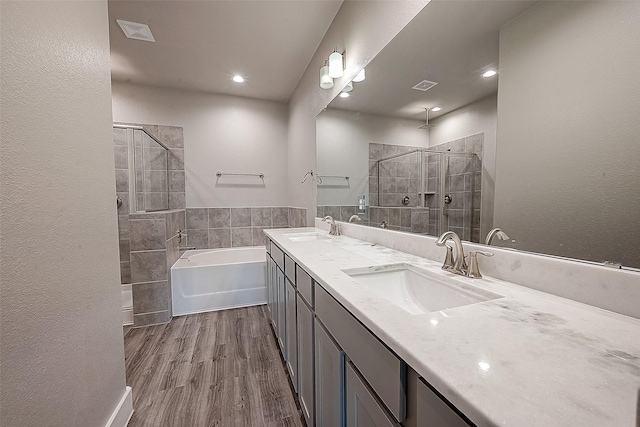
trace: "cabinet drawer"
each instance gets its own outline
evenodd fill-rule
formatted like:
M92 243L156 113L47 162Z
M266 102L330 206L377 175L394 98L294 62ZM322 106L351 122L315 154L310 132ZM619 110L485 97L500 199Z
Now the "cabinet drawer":
M351 362L347 363L346 382L346 409L347 427L400 427L400 425L390 418L355 370Z
M296 268L296 282L297 288L299 292L305 300L312 308L314 307L313 294L313 281L310 275L305 272L301 267L297 265Z
M318 317L345 352L347 356L354 364L397 421L402 422L405 416L406 404L405 382L406 378L406 365L320 286L315 286L315 310Z
M411 395L415 393L415 397L411 396L411 423L407 422L407 426L426 427L438 427L442 426L453 427L469 427L473 424L469 423L450 406L420 378L416 378L411 374L409 379L410 387L409 394Z
M286 277L290 280L292 284L296 285L295 268L296 264L295 263L287 254L284 254L284 260L285 266L284 270Z
M284 253L276 244L272 244L271 247L271 256L272 258L276 263L282 272L285 270L284 257Z

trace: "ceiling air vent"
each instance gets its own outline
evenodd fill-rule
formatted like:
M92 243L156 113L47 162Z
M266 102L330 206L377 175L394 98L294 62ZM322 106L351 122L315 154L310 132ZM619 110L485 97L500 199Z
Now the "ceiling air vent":
M423 92L428 90L438 84L435 82L430 81L426 80L424 80L412 87L412 89L418 90Z
M155 39L148 25L121 20L118 19L117 22L120 26L124 33L127 38L145 41L151 42L155 42Z

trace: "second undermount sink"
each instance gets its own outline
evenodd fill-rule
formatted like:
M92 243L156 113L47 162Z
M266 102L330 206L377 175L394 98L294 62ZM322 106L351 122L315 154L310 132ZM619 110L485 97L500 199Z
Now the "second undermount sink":
M313 231L311 232L301 232L285 233L282 235L292 241L308 241L319 240L330 239L331 237L327 235L318 233L318 232Z
M412 314L423 314L429 312L435 312L503 297L474 285L464 283L460 280L449 277L444 274L431 272L405 263L343 270L348 275L370 290L375 292L397 306Z

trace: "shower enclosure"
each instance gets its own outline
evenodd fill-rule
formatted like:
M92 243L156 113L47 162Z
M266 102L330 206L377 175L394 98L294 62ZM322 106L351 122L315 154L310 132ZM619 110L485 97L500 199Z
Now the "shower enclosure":
M397 208L410 210L410 213L402 210L398 213L411 219L408 224L413 232L432 235L439 235L448 230L456 232L463 240L479 242L481 182L481 163L476 153L443 151L424 149L419 149L377 160L377 198L379 207L392 209Z
M126 179L128 186L126 193L119 196L118 205L120 211L125 205L131 208L125 214L139 212L149 212L169 209L169 178L168 173L169 149L161 142L146 131L143 127L137 126L114 124L113 127L124 148L126 145L126 153L122 153L122 157L115 173L127 174ZM126 203L122 198L127 197Z

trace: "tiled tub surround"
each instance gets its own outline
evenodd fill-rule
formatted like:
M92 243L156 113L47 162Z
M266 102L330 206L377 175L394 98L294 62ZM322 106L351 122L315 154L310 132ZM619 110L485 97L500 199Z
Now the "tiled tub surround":
M422 315L411 315L373 292L363 292L356 279L342 273L343 269L389 264L408 263L438 274L445 274L462 283L473 280L442 272L441 263L344 235L324 240L294 242L283 236L280 230L266 230L267 234L314 278L325 289L448 400L478 426L636 426L637 400L640 383L640 320L617 314L546 293L487 277L489 272L499 270L512 275L530 262L540 271L535 280L563 291L612 293L624 306L626 297L638 301L640 290L637 286L640 274L598 267L595 275L590 265L497 249L495 257L488 259L493 265L482 264L486 276L472 283L504 297L498 299ZM375 240L434 255L433 259L440 259L444 255L433 238L343 223L343 231L348 234L361 234ZM320 233L327 233L326 224L316 220ZM576 278L591 278L583 282ZM608 291L601 289L606 283ZM636 305L635 314L640 316Z
M172 318L171 307L170 268L178 259L180 255L179 249L185 242L179 243L178 230L184 230L186 222L185 210L172 210L172 211L131 214L129 219L130 229L130 256L134 322L135 327L168 322Z
M186 208L187 241L189 246L198 249L210 249L251 246L261 246L265 244L263 230L273 228L302 227L306 226L306 209L291 207L235 207L231 208Z

